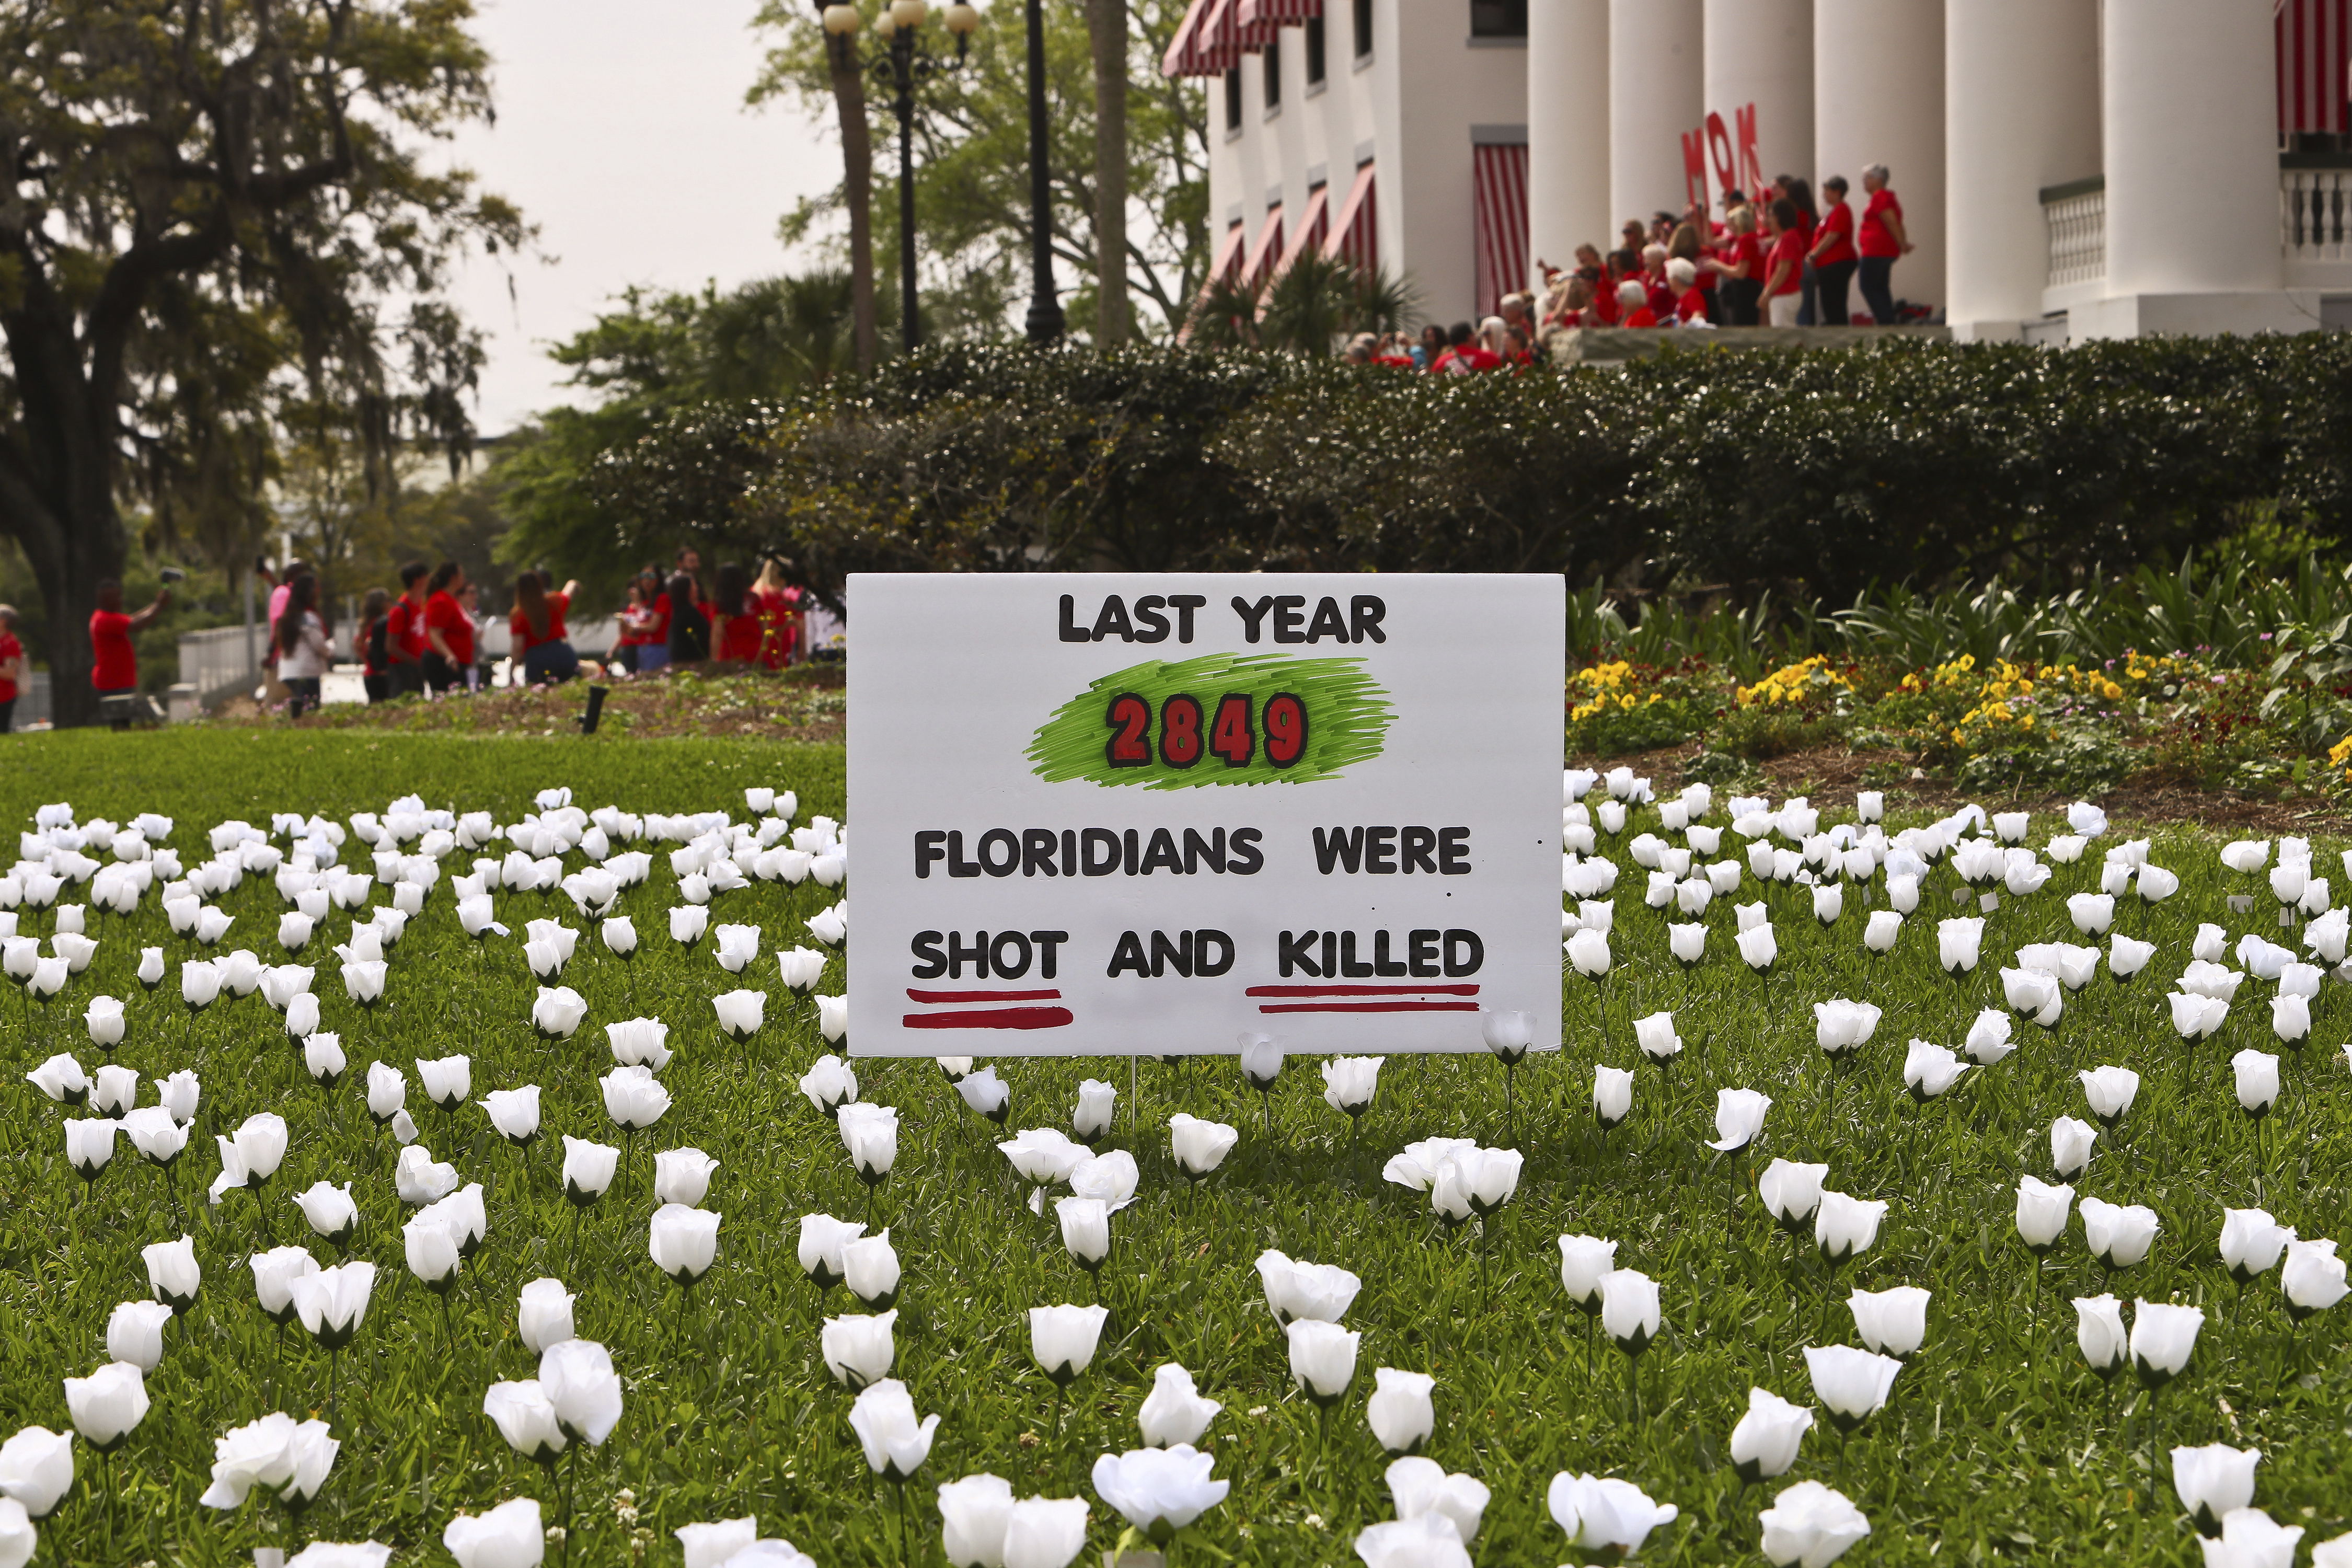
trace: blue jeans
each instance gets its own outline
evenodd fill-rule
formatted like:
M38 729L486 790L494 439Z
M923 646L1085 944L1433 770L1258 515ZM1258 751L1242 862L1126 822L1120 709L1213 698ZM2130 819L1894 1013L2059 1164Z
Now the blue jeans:
M1849 302L1851 283L1856 270L1856 261L1850 259L1821 265L1810 269L1814 281L1815 300L1822 325L1850 325Z
M1865 304L1873 316L1874 324L1885 326L1895 324L1896 312L1891 288L1891 269L1896 258L1881 257L1863 257L1859 266L1859 287Z
M576 653L567 641L559 639L534 644L524 655L523 667L526 682L534 686L551 684L570 679L577 676L579 668Z

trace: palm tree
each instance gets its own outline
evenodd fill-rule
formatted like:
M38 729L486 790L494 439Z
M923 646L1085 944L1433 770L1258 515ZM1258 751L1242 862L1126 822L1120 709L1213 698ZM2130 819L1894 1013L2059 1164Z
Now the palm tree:
M1309 254L1300 257L1267 282L1255 286L1221 279L1203 291L1192 318L1192 340L1212 348L1262 347L1308 355L1330 354L1349 337L1360 332L1398 331L1415 309L1415 290L1381 268L1366 272L1346 259Z

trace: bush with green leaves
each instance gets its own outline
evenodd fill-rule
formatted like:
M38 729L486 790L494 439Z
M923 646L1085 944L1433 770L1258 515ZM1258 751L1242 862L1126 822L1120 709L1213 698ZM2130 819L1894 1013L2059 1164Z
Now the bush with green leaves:
M684 412L602 458L595 485L625 534L644 547L688 537L711 550L776 550L828 598L849 571L1240 568L1544 572L1744 605L1779 603L1776 627L1895 583L1874 635L1916 642L1951 629L1953 601L1996 579L2060 594L2052 607L1975 606L1962 618L2015 637L2074 636L2089 610L2062 595L2260 531L2332 549L2352 537L2352 339L2318 333L2294 338L2128 341L2066 350L1892 342L1842 351L1725 352L1700 344L1626 366L1442 378L1290 353L943 344L774 405L717 402ZM2149 622L2185 606L2150 602Z

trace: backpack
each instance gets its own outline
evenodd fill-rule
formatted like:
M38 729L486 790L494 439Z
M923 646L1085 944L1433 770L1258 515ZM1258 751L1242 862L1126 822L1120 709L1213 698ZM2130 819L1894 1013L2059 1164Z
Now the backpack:
M369 668L380 671L389 668L387 643L388 617L380 616L371 623L366 637L366 661Z

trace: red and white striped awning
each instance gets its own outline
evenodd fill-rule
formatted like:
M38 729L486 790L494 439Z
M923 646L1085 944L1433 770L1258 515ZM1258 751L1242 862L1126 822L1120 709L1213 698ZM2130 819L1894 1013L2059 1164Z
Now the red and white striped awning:
M1378 268L1378 243L1375 191L1375 165L1368 162L1358 169L1353 184L1342 203L1322 247L1325 258L1346 259L1361 273L1369 274Z
M1271 22L1244 23L1241 14L1246 0L1194 0L1163 58L1162 74L1169 77L1216 77L1238 67L1242 55L1260 52L1275 38L1278 25Z
M1198 58L1202 26L1207 13L1215 8L1218 0L1191 0L1191 5L1163 58L1162 74L1169 79L1211 75L1200 67Z
M1499 313L1500 296L1526 288L1529 237L1528 184L1528 149L1525 145L1474 145L1474 186L1476 248L1477 311L1481 319Z
M1323 0L1242 0L1238 22L1244 28L1297 26L1322 19Z
M1306 211L1299 226L1289 237L1274 274L1277 279L1302 256L1319 253L1328 231L1328 186L1318 185L1310 192Z
M1219 281L1230 281L1237 275L1247 234L1245 225L1238 220L1229 225L1218 246L1214 262L1204 281L1204 289Z
M2345 133L2347 129L2347 54L2352 54L2352 0L2277 0L2275 21L2279 133L2284 137L2297 133Z
M1242 268L1238 281L1245 287L1255 288L1266 279L1269 269L1282 254L1284 231L1284 211L1277 205L1269 211Z

